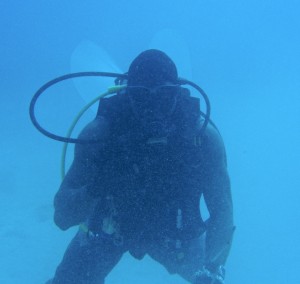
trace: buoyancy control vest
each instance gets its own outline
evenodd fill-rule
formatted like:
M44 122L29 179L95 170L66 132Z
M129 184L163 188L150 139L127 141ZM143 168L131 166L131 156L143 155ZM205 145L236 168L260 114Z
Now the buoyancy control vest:
M199 207L200 198L202 194L203 172L204 161L199 133L200 125L200 107L199 99L190 96L187 90L181 94L172 117L172 130L167 137L152 137L132 113L130 106L125 94L120 94L107 98L101 98L97 115L102 116L108 121L111 134L105 150L108 159L106 172L112 173L109 179L109 189L106 193L109 201L107 212L111 212L111 202L113 201L116 222L119 224L121 233L129 238L141 237L146 238L161 238L168 237L176 239L188 239L197 237L205 230Z

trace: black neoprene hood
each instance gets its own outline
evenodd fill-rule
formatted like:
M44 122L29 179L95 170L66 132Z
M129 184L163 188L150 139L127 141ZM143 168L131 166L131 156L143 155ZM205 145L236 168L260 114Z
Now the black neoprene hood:
M136 57L131 64L128 71L128 86L141 86L150 87L162 85L168 82L168 83L177 84L178 76L177 69L175 63L163 52L159 50L154 49L150 49L143 52Z

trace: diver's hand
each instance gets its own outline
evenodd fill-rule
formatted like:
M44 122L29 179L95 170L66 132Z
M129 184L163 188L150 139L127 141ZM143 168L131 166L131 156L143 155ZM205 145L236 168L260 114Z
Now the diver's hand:
M225 270L226 269L222 266L219 267L217 271L217 272L214 273L210 271L204 266L201 270L196 273L195 281L194 284L224 284Z

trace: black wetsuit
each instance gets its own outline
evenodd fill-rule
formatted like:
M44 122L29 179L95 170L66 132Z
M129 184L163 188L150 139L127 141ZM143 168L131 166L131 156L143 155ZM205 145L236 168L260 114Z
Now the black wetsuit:
M55 198L55 222L62 230L84 222L90 232L79 231L69 247L57 271L52 283L104 283L104 279L121 257L124 252L129 251L134 257L141 259L146 253L166 267L170 273L177 273L192 283L195 272L205 263L212 262L216 266L225 263L229 249L233 224L230 185L226 163L226 156L222 140L217 130L209 125L202 137L198 137L201 122L196 108L191 112L179 108L173 118L172 130L167 138L153 137L132 116L123 98L119 95L103 101L96 119L86 127L80 135L81 139L100 138L98 143L76 145L74 161ZM210 214L209 222L205 224L200 215L199 205L202 194ZM189 106L195 105L193 98L186 98ZM109 219L108 227L103 225Z

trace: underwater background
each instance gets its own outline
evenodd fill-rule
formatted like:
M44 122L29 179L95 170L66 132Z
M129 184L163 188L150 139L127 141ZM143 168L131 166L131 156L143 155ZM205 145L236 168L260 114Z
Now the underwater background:
M62 232L53 223L53 198L60 184L60 159L62 143L43 137L31 124L28 111L31 98L40 86L54 78L74 71L109 71L118 70L126 72L132 60L142 51L152 47L164 49L177 63L179 75L187 77L202 87L210 98L212 109L211 117L220 129L225 143L232 186L236 230L232 250L226 266L227 270L226 283L232 284L274 283L299 283L300 251L299 233L300 205L300 2L296 0L234 1L207 0L145 1L138 0L98 1L44 1L7 1L1 0L0 5L0 92L1 97L0 200L0 282L5 284L44 283L52 277L70 240L78 228ZM103 84L93 79L63 82L49 90L37 105L37 115L41 124L53 132L64 135L77 112L89 101L88 96L94 97L101 93ZM185 284L184 280L175 275L169 275L163 268L148 257L139 262L126 254L107 279L106 284L128 283ZM83 120L82 125L94 116L92 109ZM72 159L72 146L68 153L68 164Z

